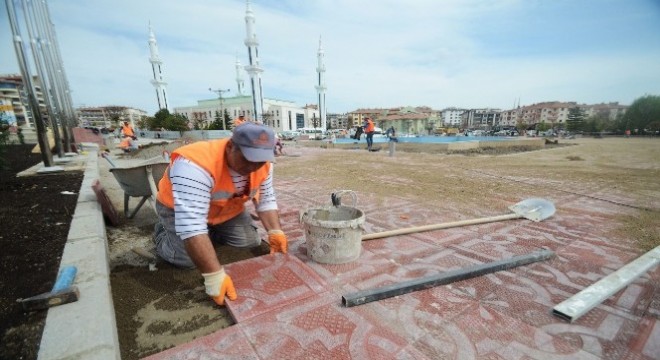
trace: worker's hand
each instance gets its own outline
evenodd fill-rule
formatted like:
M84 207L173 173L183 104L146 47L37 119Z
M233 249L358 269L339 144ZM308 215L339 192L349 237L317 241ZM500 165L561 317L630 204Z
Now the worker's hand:
M225 273L224 268L220 268L222 269L213 273L203 273L204 281L206 292L214 301L217 305L224 305L225 295L231 300L237 300L237 294L233 282L230 277L230 276Z
M268 240L270 247L270 254L277 252L287 253L287 249L288 241L286 236L282 230L268 230Z

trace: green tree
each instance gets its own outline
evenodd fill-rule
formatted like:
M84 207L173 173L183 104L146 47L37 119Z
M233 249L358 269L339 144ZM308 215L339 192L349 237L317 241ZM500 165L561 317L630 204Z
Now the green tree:
M631 130L635 133L634 129L638 129L640 132L646 129L650 130L649 125L660 121L660 96L654 95L646 95L634 101L627 110L623 118L627 130Z
M190 130L188 124L189 122L187 118L181 114L174 114L167 117L165 121L165 129L173 131L185 131Z
M209 124L208 129L209 130L223 130L222 120L219 111L215 111L215 114L214 121Z
M574 107L569 109L568 117L566 122L567 130L572 132L579 131L583 130L583 124L585 116L583 110L578 107Z
M230 131L233 127L233 122L228 113L227 109L224 109L223 112L223 120L225 124L225 128Z

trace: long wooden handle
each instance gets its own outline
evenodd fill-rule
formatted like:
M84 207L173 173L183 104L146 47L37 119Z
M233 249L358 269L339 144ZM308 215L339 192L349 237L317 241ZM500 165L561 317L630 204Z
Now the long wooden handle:
M371 240L380 238L426 231L436 230L455 227L480 224L515 219L521 218L522 216L513 212L512 214L501 215L497 216L452 222L420 226L408 228L387 231L369 234L362 236L362 241Z

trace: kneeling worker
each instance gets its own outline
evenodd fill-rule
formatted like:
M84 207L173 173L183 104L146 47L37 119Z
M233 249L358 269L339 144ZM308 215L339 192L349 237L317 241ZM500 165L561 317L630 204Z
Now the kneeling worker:
M156 207L159 219L155 229L154 238L158 255L166 261L178 267L199 269L204 279L206 291L218 305L223 305L225 296L234 301L237 296L232 280L218 260L213 243L226 244L238 247L255 247L260 245L261 240L244 203L252 200L262 224L267 231L271 253L278 252L286 253L288 239L281 229L275 194L272 184L273 168L270 162L274 159L275 138L273 130L263 125L247 122L235 128L231 138L193 143L179 148L172 152L168 170L160 181Z

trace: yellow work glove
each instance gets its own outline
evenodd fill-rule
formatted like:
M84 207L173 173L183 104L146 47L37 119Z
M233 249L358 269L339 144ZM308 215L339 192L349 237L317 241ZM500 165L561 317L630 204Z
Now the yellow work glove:
M282 230L268 230L268 240L270 247L270 254L277 252L287 253L287 247L288 241L286 236Z
M231 300L237 300L237 294L233 282L230 277L225 272L223 267L219 271L211 273L203 273L205 289L207 294L213 299L216 304L220 305L224 305L225 295Z

